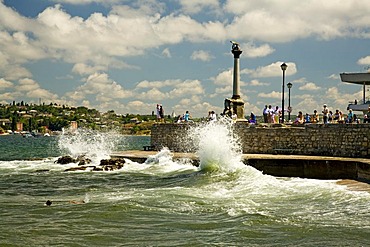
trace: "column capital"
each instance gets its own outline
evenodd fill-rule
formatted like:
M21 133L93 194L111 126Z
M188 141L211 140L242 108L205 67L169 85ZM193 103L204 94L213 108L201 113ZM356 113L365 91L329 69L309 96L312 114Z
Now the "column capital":
M238 49L234 49L230 52L232 52L234 56L234 58L239 58L242 52L242 50Z

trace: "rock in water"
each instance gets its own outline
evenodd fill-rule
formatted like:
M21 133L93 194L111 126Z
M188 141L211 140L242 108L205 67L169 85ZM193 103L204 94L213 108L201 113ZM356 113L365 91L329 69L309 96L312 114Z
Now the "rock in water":
M125 162L125 160L123 159L118 159L114 158L116 159L105 159L101 160L100 165L103 169L105 171L109 171L118 170L122 168Z
M76 161L76 159L75 159L70 156L63 156L59 158L58 159L58 160L54 162L60 164L64 164L75 163Z

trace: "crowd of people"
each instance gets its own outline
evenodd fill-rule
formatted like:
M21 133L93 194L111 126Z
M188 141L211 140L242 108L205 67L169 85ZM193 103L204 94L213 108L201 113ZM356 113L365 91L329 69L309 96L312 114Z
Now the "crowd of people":
M307 113L304 115L301 110L294 121L289 123L295 124L318 123L322 123L326 124L333 123L360 123L360 120L355 113L350 109L346 115L338 109L334 112L329 109L325 103L322 110L320 115L316 109L315 109L312 114ZM282 123L282 109L278 106L272 107L272 105L265 105L262 113L264 123ZM175 121L177 123L189 122L193 122L190 114L188 110L184 114L178 115ZM157 122L164 122L164 112L163 108L161 104L157 104ZM217 114L213 111L209 111L206 120L210 122L217 121ZM248 122L253 124L257 124L257 119L255 114L252 111L249 117ZM368 113L364 114L364 123L370 123L370 108L369 106ZM236 115L231 117L232 119L236 121Z
M281 108L278 107L280 106L276 106L274 109L271 105L265 105L265 107L263 110L263 115L264 123L279 123L281 120L282 112Z
M192 118L191 120L191 116L189 112L190 111L186 111L183 115L178 115L176 122L178 123L187 122L193 122Z
M304 115L300 110L293 124L317 123L322 123L326 124L333 123L360 123L360 121L356 114L352 113L354 112L350 108L346 116L344 115L342 111L341 111L337 109L333 114L333 111L329 110L326 104L323 105L322 116L322 122L316 109L312 115L306 113L306 115ZM370 107L369 109L369 123L370 121Z

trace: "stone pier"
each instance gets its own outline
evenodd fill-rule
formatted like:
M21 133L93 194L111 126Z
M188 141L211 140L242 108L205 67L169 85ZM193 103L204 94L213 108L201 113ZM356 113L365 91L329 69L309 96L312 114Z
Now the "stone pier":
M242 148L244 154L286 154L305 155L326 156L343 157L370 158L370 124L314 124L298 126L283 127L279 124L273 125L252 125L245 122L238 122L233 125L233 133L239 138ZM151 137L151 144L157 149L163 147L167 147L171 150L178 152L194 152L196 147L193 147L188 139L188 130L196 124L157 124L152 126Z

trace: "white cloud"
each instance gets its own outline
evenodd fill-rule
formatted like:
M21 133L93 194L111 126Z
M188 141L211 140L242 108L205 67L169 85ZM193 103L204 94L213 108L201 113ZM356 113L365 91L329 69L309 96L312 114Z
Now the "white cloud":
M340 78L338 74L332 74L326 78L334 80L339 80Z
M181 97L183 98L187 96L185 95L203 95L204 93L204 89L202 86L200 81L198 80L186 80L180 84L176 85L176 87L172 90L169 93L171 97L172 98L176 98L174 99Z
M5 78L0 78L0 90L13 87L13 83L4 79Z
M327 92L329 92L334 104L333 106L328 105L329 109L332 108L333 110L333 108L341 110L344 112L345 112L347 106L350 101L352 102L356 99L362 99L362 92L360 89L357 93L353 94L354 93L341 92L338 87L332 87L328 88Z
M32 79L26 78L22 79L20 79L18 83L15 87L16 92L22 94L24 98L25 96L31 99L37 99L42 98L44 102L51 101L49 102L54 102L58 101L58 95L40 87L40 86L37 82Z
M162 101L169 98L169 94L161 91L160 90L156 88L153 88L145 92L140 93L137 97L138 99L143 100L155 100Z
M66 94L67 98L75 100L80 100L84 99L89 95L95 95L96 100L100 102L106 102L111 101L115 99L120 99L127 98L133 96L132 92L124 90L121 85L114 81L110 79L106 73L94 73L87 78L85 83L77 88L74 92L70 92Z
M1 104L5 104L10 103L7 101L12 101L18 99L23 95L18 92L5 92L7 93L0 94Z
M254 79L250 81L249 85L252 86L266 86L270 85L270 83L262 82L261 82L258 80Z
M147 80L139 82L136 87L137 89L144 88L160 88L169 86L173 86L182 83L182 80L178 79L174 80L170 80L158 81L147 81Z
M307 82L309 83L306 83L298 88L300 89L298 90L305 90L312 91L316 91L321 89L321 87L318 87L315 83L311 82Z
M233 70L231 69L227 69L229 70L223 71L216 76L217 77L211 78L211 79L215 85L232 85L233 79Z
M264 57L268 55L269 55L275 51L271 46L267 44L263 44L263 45L257 47L252 43L241 44L241 48L243 51L243 55L246 55L246 57L254 58L259 57Z
M199 50L198 51L194 51L191 56L191 59L194 60L209 61L214 58L209 52L210 51Z
M65 3L79 5L84 5L92 3L112 4L116 4L121 2L122 3L126 1L124 0L51 0L58 3Z
M283 2L279 1L259 0L242 1L236 0L228 0L225 5L225 10L233 14L238 15L230 26L231 32L235 34L235 38L249 39L272 42L285 42L305 38L311 36L315 36L321 39L332 39L338 37L346 37L350 36L365 37L369 38L369 29L370 18L367 14L370 10L370 3L366 0L351 1L328 1L324 3L320 0L303 1L287 0ZM348 13L356 13L356 15L348 15ZM287 9L289 9L289 15L287 15Z
M34 90L39 88L39 87L38 83L33 80L28 78L24 78L24 79L19 80L19 85L16 86L17 91L26 91L26 92Z
M103 66L90 66L86 64L82 63L78 63L74 65L72 69L72 72L76 73L80 75L87 75L92 74L96 72L103 71L105 71L107 68Z
M188 96L200 95L204 95L204 89L199 80L168 80L164 81L143 81L138 84L136 88L137 90L141 90L147 88L151 88L148 91L139 93L137 97L142 100L146 99L153 100L157 100L162 101L166 99L172 99L189 98Z
M360 58L357 62L359 65L370 65L370 56L368 56Z
M282 72L281 67L280 67L283 62L278 61L269 65L261 67L256 68L255 70L245 69L240 72L242 73L248 74L252 77L260 78L263 77L275 77L282 76ZM286 72L285 70L285 75L287 76L295 74L297 71L295 63L289 62L285 62L288 66Z
M271 93L260 93L259 92L258 97L268 98L277 99L281 99L282 95L281 92L272 91Z
M182 6L184 12L186 13L195 14L193 13L198 13L204 9L206 8L215 10L219 8L219 1L217 0L201 0L203 1L195 0L179 0L179 2Z

